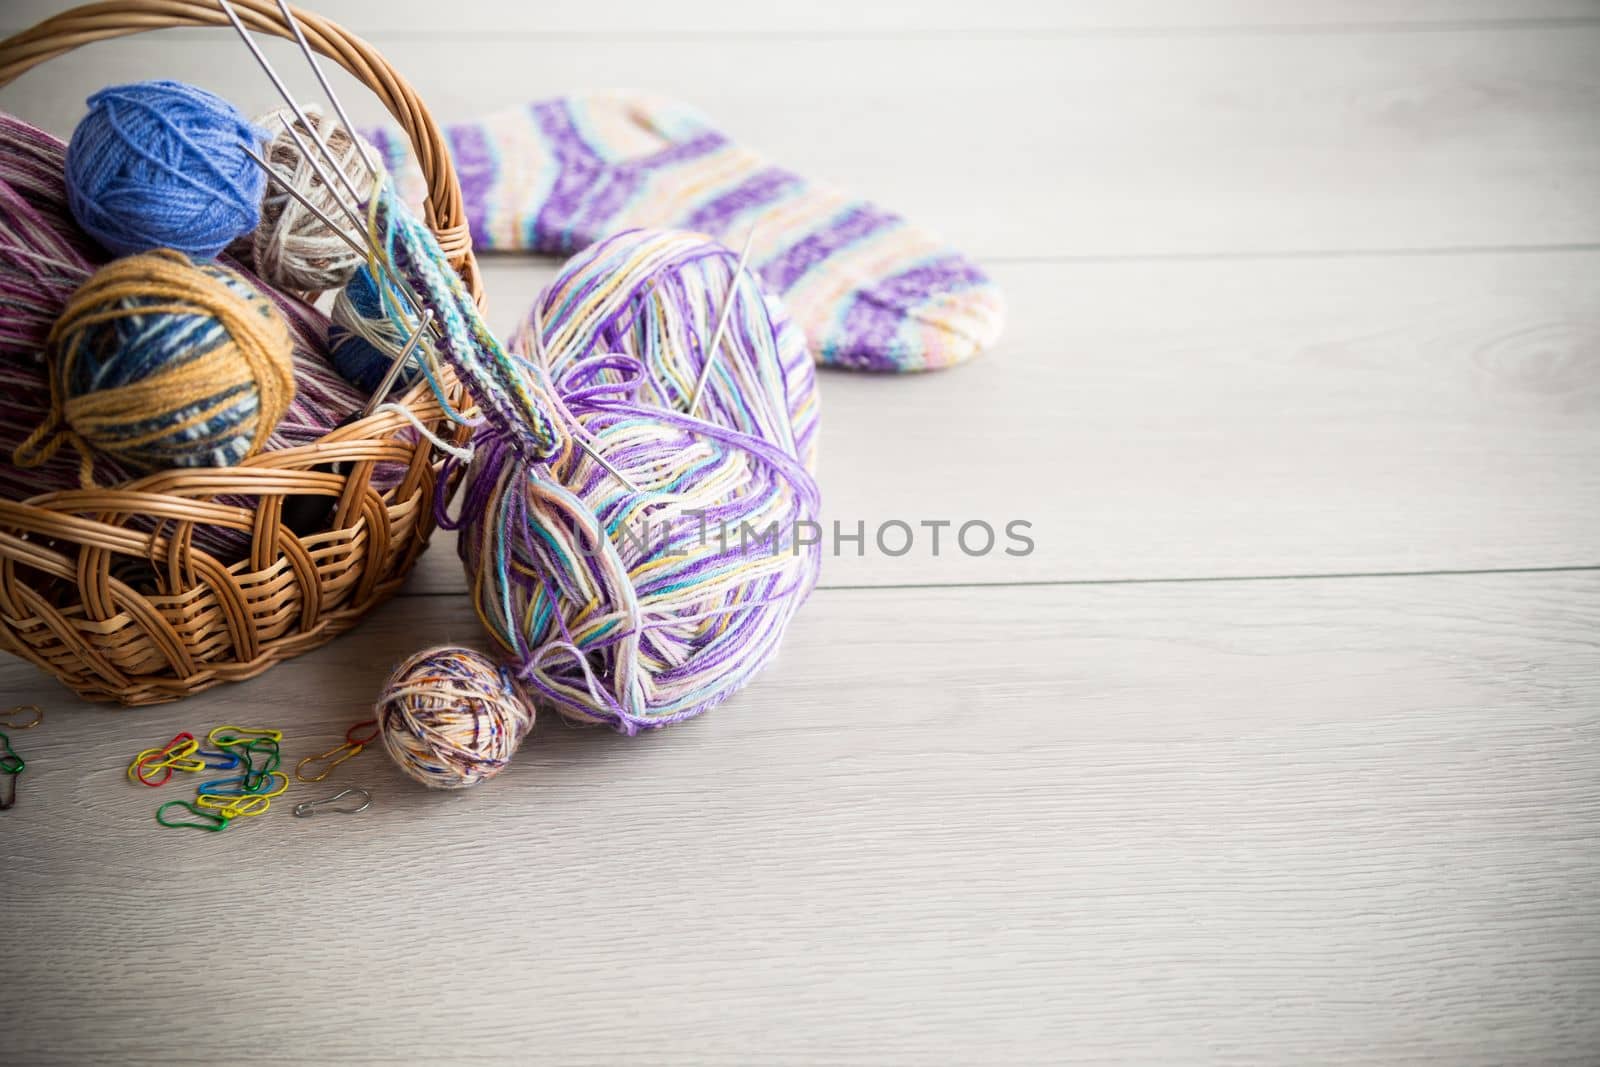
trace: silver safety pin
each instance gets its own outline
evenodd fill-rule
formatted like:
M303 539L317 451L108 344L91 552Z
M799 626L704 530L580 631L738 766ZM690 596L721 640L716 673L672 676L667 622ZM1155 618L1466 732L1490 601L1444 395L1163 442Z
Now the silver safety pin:
M329 797L297 804L293 809L293 815L297 817L309 817L322 812L351 815L362 812L370 806L372 798L368 791L359 787L349 787ZM354 794L364 798L358 806L335 806L341 799Z

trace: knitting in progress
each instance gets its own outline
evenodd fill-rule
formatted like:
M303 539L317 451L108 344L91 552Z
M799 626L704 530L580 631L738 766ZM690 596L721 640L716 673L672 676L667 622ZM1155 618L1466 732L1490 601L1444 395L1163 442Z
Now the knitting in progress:
M1003 327L1004 307L998 287L976 264L894 213L813 183L737 144L684 104L656 97L616 92L593 92L538 102L444 130L461 179L474 244L478 249L567 255L614 233L635 228L672 228L703 232L734 245L759 218L752 263L767 289L781 296L822 363L869 371L922 371L959 364L994 344ZM415 164L403 137L379 129L367 135L383 151L409 202L416 202Z

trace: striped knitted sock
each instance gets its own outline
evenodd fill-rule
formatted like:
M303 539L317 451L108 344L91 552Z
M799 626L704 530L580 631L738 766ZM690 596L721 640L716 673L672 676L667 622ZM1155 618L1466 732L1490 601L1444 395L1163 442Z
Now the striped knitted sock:
M750 260L763 280L782 297L822 363L876 371L918 371L958 364L994 343L1005 315L999 289L977 265L896 215L806 180L735 144L685 105L639 94L609 92L563 97L515 109L445 130L461 182L474 243L478 249L570 254L612 233L638 227L696 229L738 248L753 221L760 219ZM390 131L369 132L409 200L420 200L420 176L404 139Z

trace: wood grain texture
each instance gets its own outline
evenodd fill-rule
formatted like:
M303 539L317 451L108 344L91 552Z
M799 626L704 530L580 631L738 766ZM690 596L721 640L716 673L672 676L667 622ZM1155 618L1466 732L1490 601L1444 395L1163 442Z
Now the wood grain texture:
M618 79L687 98L783 163L871 195L944 233L992 267L1012 299L1012 327L999 349L966 369L907 380L824 375L823 485L830 515L845 520L1026 517L1037 524L1033 556L831 558L778 663L724 709L638 740L547 722L504 777L464 796L427 794L368 752L328 782L372 787L375 807L354 819L269 817L214 835L160 830L150 819L160 793L130 785L121 772L137 748L225 721L283 725L290 759L325 750L364 711L393 663L430 642L479 640L448 539L440 537L410 589L351 635L268 676L176 706L128 712L83 707L24 663L0 656L0 705L38 700L49 718L15 740L29 764L16 810L0 813L0 904L6 931L0 1063L530 1063L580 1064L917 1063L1592 1065L1600 1038L1600 571L1245 581L1276 573L1563 567L1600 563L1600 124L1600 6L1590 0L1170 0L956 3L809 4L456 4L330 0L317 6L377 40L444 118ZM196 79L254 110L274 102L234 38L196 31L90 48L0 91L0 106L65 133L93 88L154 75ZM509 327L554 266L502 258L487 264L493 325ZM1117 581L1177 581L1032 587L880 588L905 584ZM13 0L0 20L20 24L64 4ZM309 89L293 51L272 45L283 70Z
M362 709L391 662L426 641L466 637L474 624L457 600L399 602L299 666L174 707L123 713L75 707L17 663L0 664L0 690L48 706L46 724L17 738L30 763L17 807L0 818L8 955L8 1059L19 1064L228 1060L248 1033L252 1062L386 1062L423 1053L453 1062L652 1063L1062 1062L1580 1064L1600 1045L1600 899L1591 889L1600 873L1600 574L1014 590L823 592L801 614L779 663L726 707L684 726L635 740L548 724L500 780L462 796L427 794L372 752L345 766L328 784L367 784L377 799L364 816L294 821L283 809L215 836L157 829L150 811L179 789L143 790L121 775L134 748L221 721L282 725L289 759L323 749ZM199 994L241 1013L241 1029L194 1025Z
M1593 121L1600 90L1600 24L1398 34L1388 33L982 39L689 40L668 48L648 39L541 45L500 38L380 41L385 54L417 87L441 121L462 119L548 95L618 81L689 100L737 137L793 168L889 204L984 260L1600 243L1600 124ZM162 75L197 81L256 111L276 101L236 40L206 31L177 31L85 48L24 77L0 95L0 106L59 131L70 131L89 92L110 82ZM272 53L310 87L293 47L278 41ZM370 96L350 86L344 95L370 115Z
M1568 566L1600 561L1600 253L1316 260L998 265L1011 307L1011 329L997 350L964 369L909 379L822 374L823 448L820 473L826 522L870 531L861 557L849 543L824 561L824 585L1041 581ZM502 258L487 260L486 281L494 326L509 330L551 275L550 267ZM1014 518L1032 523L1033 553L1009 557L1004 536L990 554L968 557L944 528L937 556L927 521L986 521L999 531ZM412 580L417 592L466 588L451 540L441 535ZM900 557L904 534L890 527L881 548L873 534L895 519L913 524L915 541Z

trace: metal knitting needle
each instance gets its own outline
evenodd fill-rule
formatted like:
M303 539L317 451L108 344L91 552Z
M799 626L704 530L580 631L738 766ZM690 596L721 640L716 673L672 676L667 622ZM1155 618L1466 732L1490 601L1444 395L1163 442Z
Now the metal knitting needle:
M377 246L367 229L367 220L357 207L353 207L340 197L325 171L287 117L279 114L280 121L308 164L329 192L335 202L362 234L366 235L371 260L375 261L397 294L405 298L413 314L419 313L426 304L411 285L397 276L391 267L387 258ZM442 340L444 335L436 323L432 329L436 337ZM340 170L330 154L326 160L335 171ZM296 109L300 123L307 124L304 116ZM287 186L280 178L279 184Z
M338 194L324 170L287 117L280 114L279 118L284 128L304 157L307 163L329 191L334 201L359 231L366 236L371 255L383 267L390 282L410 299L413 310L420 309L424 304L418 294L408 285L400 281L386 266L386 259L368 231L368 220L361 212L359 199L354 207L346 202ZM330 157L329 161L334 170L338 170L337 164L332 162Z
M339 227L259 156L246 148L247 153L266 174L358 254L364 257L369 254L355 239ZM580 436L574 439L579 448L631 492L638 493L643 491L606 459L598 450L585 443ZM386 395L400 369L405 363L414 344L408 342L405 353L393 363L384 381L369 400L368 410L364 414L375 408L378 399ZM442 333L437 323L433 322L431 309L425 309L422 323L412 338L419 336L422 329L427 327L437 337L442 339ZM380 267L391 281L398 286L400 282L389 269L385 258L374 255ZM536 344L542 346L542 332L536 328Z
M218 0L219 7L230 21L243 42L276 89L280 97L310 135L327 162L358 207L364 199L340 166L329 148L258 45L228 0ZM284 127L316 174L324 183L334 199L360 230L364 221L343 200L325 172L319 167L315 158L291 123L280 114Z
M308 211L355 252L364 259L369 256L371 249L361 244L346 231L333 222L329 217L280 175L260 156L248 148L244 148L246 153L266 175L270 181L274 182Z
M353 122L310 45L293 10L286 0L275 1L303 56L325 94L375 187L381 178L381 172L375 160L370 156L362 139L356 134ZM401 353L369 402L367 414L380 397L387 395L420 335L421 330L432 325L432 311L426 310L417 332ZM331 153L313 128L311 132L330 163L343 177L343 172L332 159ZM417 295L407 287L415 305L420 306ZM299 144L295 131L285 123L286 128ZM436 326L433 331L439 337L440 331ZM391 273L390 282L396 281Z
M228 0L218 0L218 4L285 102L304 126L330 163L333 169L356 203L361 203L363 199L348 176L336 163L332 154L314 125L310 123L286 86L257 44Z
M346 203L293 124L280 114L280 121L308 164L327 189L335 202L360 232L366 233L366 221L358 210L364 198L335 158L316 126L308 118L227 0L218 0L219 5L299 123L310 135L326 163L352 197L355 207ZM370 256L379 262L392 285L408 299L414 313L424 304L414 290L400 282L387 267L379 250L373 245ZM284 11L319 80L327 87L326 80L292 14L285 6ZM378 175L373 163L361 150L358 155L375 180ZM346 131L359 150L359 140L347 124ZM342 118L343 110L330 88L329 93ZM434 330L436 336L442 336L436 326Z
M430 309L424 309L421 320L403 350L396 352L389 345L380 345L392 359L391 367L363 410L362 417L370 415L382 397L387 396L399 374L408 361L423 331L430 330L437 338L442 336ZM350 235L336 225L319 209L281 177L274 172L267 163L247 148L246 153L282 188L342 240L358 255L365 257L367 253Z
M730 280L728 292L724 302L702 367L686 413L692 416L696 410L719 350L722 337L737 296L737 284L745 271L757 226L752 224L744 243L735 272Z
M578 448L593 460L622 485L631 492L638 494L644 492L640 488L609 462L597 448L592 448L585 444L581 435L575 435L573 439Z
M280 112L277 117L292 140L319 179L323 180L333 200L359 229L365 229L365 219L361 212L362 199L357 195L352 202L347 202L336 187L329 182L325 173L293 122ZM344 174L330 156L324 159L335 174ZM308 126L308 120L301 112L295 110L298 122L303 126Z
M353 124L304 35L303 31L287 0L277 0L277 4L297 43L357 151L370 176L376 180L379 176L379 170L376 163L369 155L363 142L356 136Z
M228 0L218 0L218 4L289 108L311 136L325 160L359 206L363 199L314 126L308 119L232 7ZM326 80L291 12L278 0L279 4L304 53L358 149L358 155L376 179L377 173L374 163L362 150L342 106ZM287 118L280 115L280 120L313 171L332 195L335 202L361 232L366 233L366 220L338 195L333 183ZM371 256L397 291L408 298L415 310L425 306L415 292L395 275L379 250L373 245ZM577 446L632 492L641 491L602 456L578 439ZM432 320L431 311L425 314L421 328L430 326L436 337L443 339L442 331ZM297 199L327 225L332 225L321 212L311 207L308 201L296 195ZM385 382L391 381L404 360L392 364ZM288 183L279 178L279 185L288 188ZM267 174L277 177L269 166ZM381 396L385 389L381 387L376 396ZM334 233L343 233L336 226Z
M247 148L246 152L257 165L292 198L313 215L343 241L359 256L376 260L380 269L395 288L410 299L414 307L423 306L414 291L393 274L386 260L374 246L362 246L347 232L334 223L328 216L279 174L261 157ZM431 328L436 338L444 337L440 328L435 322Z
M257 44L228 0L218 0L219 7L228 18L283 100L309 134L331 169L350 193L356 204L360 204L363 198L342 169L328 147ZM334 201L355 225L358 231L365 233L365 219L340 196L333 182L288 119L279 115L284 127L314 172L328 190ZM416 293L400 281L388 267L376 246L369 248L371 258L376 260L395 289L408 298L414 312L424 306ZM370 167L372 163L362 153L363 162ZM435 336L443 336L436 325ZM318 212L319 218L327 219ZM358 254L369 255L358 250Z
M637 494L644 491L606 459L600 450L600 444L575 415L571 415L571 426L574 431L573 440L577 447L598 464L618 482L630 491ZM546 372L550 362L545 347L541 303L536 301L532 310L532 327L535 363L541 372L535 381L542 380L551 384L550 392L554 394L554 383L550 382ZM593 447L584 442L586 438L593 442Z
M389 369L377 388L370 397L361 414L363 418L369 416L392 389L401 371L410 360L424 333L433 322L433 313L431 309L425 309L421 320L410 336L398 357L393 360Z
M286 117L280 116L285 129L335 200L368 239L370 255L361 251L347 235L285 180L267 167L267 172L300 203L356 249L358 255L367 256L369 261L376 264L397 294L405 297L413 312L421 316L414 335L420 337L421 331L428 330L440 341L446 340L444 333L423 300L409 284L398 277L386 257L376 245L364 224L365 220L340 198L319 165ZM408 345L405 352L393 360L382 384L369 398L368 413L382 397L387 395L396 377L403 368L414 345ZM266 166L265 161L250 153L259 165Z

